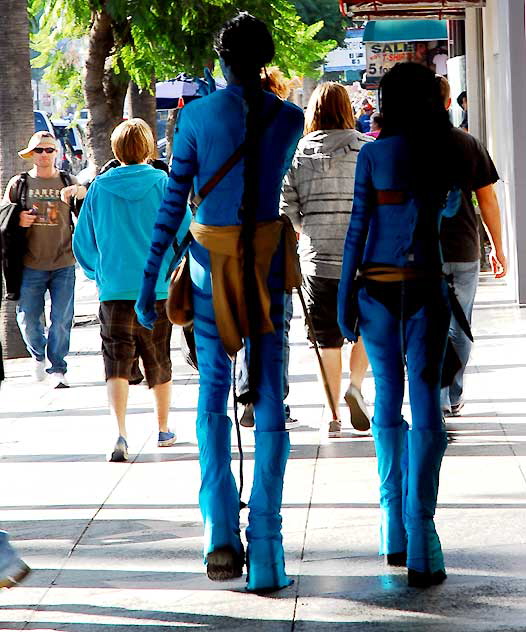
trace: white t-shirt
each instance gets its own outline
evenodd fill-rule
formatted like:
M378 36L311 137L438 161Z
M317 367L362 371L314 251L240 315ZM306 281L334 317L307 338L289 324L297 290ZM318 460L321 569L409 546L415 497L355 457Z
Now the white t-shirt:
M435 73L442 75L447 75L447 62L448 56L443 53L434 56L432 62L435 66Z

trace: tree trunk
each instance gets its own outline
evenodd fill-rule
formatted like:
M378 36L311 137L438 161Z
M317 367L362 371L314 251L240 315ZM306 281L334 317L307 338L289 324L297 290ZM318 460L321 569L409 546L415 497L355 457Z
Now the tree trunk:
M2 35L0 39L0 87L0 187L2 194L9 179L14 175L27 169L30 165L18 157L17 152L26 146L30 136L34 133L34 125L33 104L29 58L29 24L26 2L19 0L0 0L0 23L2 27Z
M87 138L91 156L95 163L97 170L106 162L113 157L110 141L111 133L116 125L122 121L124 101L129 81L129 77L123 69L117 75L112 67L112 54L114 42L111 17L103 10L95 14L89 37L88 54L86 61L84 88L87 106L90 112L90 117L87 127Z
M317 81L306 76L303 80L303 102L302 104L304 108L308 105L309 100L317 84Z
M34 133L33 104L29 58L29 25L26 1L20 0L0 0L0 23L2 27L2 35L0 39L0 53L2 62L0 68L0 185L2 196L9 179L14 175L28 169L31 165L18 157L17 152L26 146L30 136ZM28 353L22 339L16 322L15 303L11 301L3 301L0 310L0 334L5 358L27 357Z
M134 118L140 118L146 121L150 126L154 135L154 138L157 142L156 119L157 114L156 107L155 84L155 80L153 77L149 88L143 89L139 88L135 82L130 81L128 90L130 109L130 116Z
M173 138L177 117L178 109L170 109L168 115L166 127L166 161L169 165L172 157L173 145Z

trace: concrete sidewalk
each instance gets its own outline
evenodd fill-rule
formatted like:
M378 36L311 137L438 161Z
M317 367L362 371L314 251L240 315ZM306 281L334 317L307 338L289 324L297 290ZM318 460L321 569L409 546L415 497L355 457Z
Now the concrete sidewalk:
M204 630L249 630L309 632L320 630L380 630L389 632L526 630L526 312L506 305L495 307L504 287L485 276L480 286L474 324L476 344L466 380L467 399L463 416L449 422L450 445L444 461L437 519L449 576L445 584L424 591L407 588L404 570L388 569L377 555L378 493L372 437L353 435L344 409L345 437L329 441L317 430L323 413L314 356L306 344L299 307L296 303L291 338L291 409L304 425L291 433L292 450L287 470L283 503L284 535L288 573L296 579L292 587L267 597L244 593L244 579L221 584L208 581L201 559L202 529L198 505L199 469L194 428L198 378L184 363L178 348L178 331L173 336L174 384L172 421L179 439L172 448L157 449L155 424L149 392L142 386L131 387L129 411L130 464L107 463L106 458L117 436L107 408L98 327L90 322L97 309L91 286L80 284L68 375L72 388L58 391L30 382L30 360L7 361L8 378L1 392L1 523L34 571L21 587L0 593L0 630L152 631L161 628ZM245 501L248 497L253 461L253 432L242 428L245 451ZM363 386L367 400L375 398L371 376ZM244 527L248 513L241 513Z

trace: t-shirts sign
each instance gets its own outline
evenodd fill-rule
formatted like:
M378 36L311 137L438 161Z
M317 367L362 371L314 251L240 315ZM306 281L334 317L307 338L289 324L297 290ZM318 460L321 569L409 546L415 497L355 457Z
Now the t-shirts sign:
M416 42L367 42L366 47L366 89L376 89L383 75L397 63L410 61L418 63L426 64L427 60L428 46L428 42L422 41Z

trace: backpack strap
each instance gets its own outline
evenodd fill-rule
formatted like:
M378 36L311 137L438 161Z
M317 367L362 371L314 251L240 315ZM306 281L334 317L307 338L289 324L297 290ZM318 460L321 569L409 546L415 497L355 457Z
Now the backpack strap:
M59 174L64 185L65 187L70 186L74 183L73 182L71 174L63 170L59 170Z
M62 181L65 187L73 185L73 180L71 174L63 170L59 170L59 174ZM75 202L72 195L69 202L70 218L70 223L72 231L74 230L73 216L75 213Z
M28 172L22 172L19 177L16 184L16 191L15 202L18 203L21 209L27 209L27 205L28 183Z

